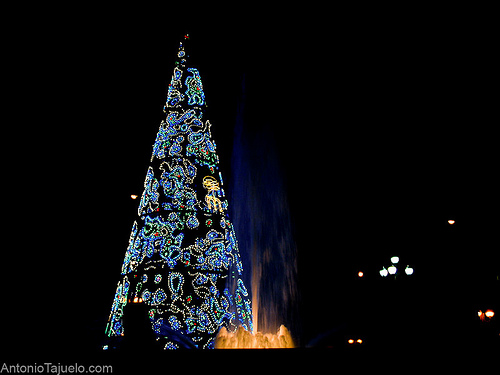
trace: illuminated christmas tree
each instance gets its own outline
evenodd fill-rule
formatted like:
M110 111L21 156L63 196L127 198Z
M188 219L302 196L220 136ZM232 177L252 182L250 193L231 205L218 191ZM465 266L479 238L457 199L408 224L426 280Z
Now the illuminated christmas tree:
M144 190L138 206L138 218L133 225L121 272L122 278L118 284L106 331L109 337L127 335L122 319L126 303L141 303L146 305L152 329L165 349L183 347L188 343L199 348L212 348L215 337L222 326L233 332L240 325L252 331L251 305L247 290L241 278L243 271L234 230L227 213L228 204L225 197L216 146L211 134L211 124L204 116L206 109L205 95L199 71L188 64L185 46L189 38L187 34L180 44L164 110L166 117L160 124L144 184Z

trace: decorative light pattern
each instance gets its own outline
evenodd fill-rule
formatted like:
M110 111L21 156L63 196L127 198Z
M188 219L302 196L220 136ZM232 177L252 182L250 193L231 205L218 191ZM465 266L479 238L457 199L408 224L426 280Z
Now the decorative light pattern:
M127 275L122 280L122 281L118 283L114 299L111 310L110 316L106 327L106 331L109 336L119 336L123 335L123 327L121 319L117 318L123 316L123 309L127 302L127 297L130 285Z
M191 105L195 104L202 105L205 103L205 98L202 85L201 79L198 70L193 68L188 68L187 71L193 74L191 76L186 78L186 83L187 89L185 93L188 97L188 104Z
M252 331L252 311L248 292L241 278L243 270L234 228L228 216L222 177L215 143L212 139L209 121L203 119L206 102L199 70L190 67L186 69L188 56L181 42L177 55L178 59L169 85L165 109L166 119L160 123L138 208L138 218L133 225L122 267L122 280L118 284L106 331L109 336L124 335L122 316L127 301L141 301L149 306L148 314L152 328L166 349L183 348L182 341L187 339L200 348L212 348L215 337L221 326L233 332L241 325L247 330Z

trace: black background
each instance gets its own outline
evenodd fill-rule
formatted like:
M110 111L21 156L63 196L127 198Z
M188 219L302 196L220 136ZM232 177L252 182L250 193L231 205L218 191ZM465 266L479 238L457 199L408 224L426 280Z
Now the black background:
M360 9L325 12L292 10L271 12L250 11L199 21L169 10L138 12L123 8L70 10L58 19L23 17L5 33L9 67L4 76L12 86L9 108L14 116L4 117L5 213L9 223L5 232L4 295L7 326L13 331L8 340L14 350L93 348L104 329L138 203L129 197L140 192L162 112L178 42L185 31L191 34L191 57L200 69L225 181L230 180L234 125L245 76L247 132L257 138L268 133L280 166L298 251L298 287L301 293L299 332L295 334L301 345L344 324L381 338L392 323L410 330L419 341L436 336L456 337L458 328L469 330L463 341L471 339L478 310L498 306L497 190L496 113L497 62L488 21L458 9L428 12ZM412 283L383 284L377 272L394 254L414 266L415 277ZM363 280L356 279L358 269L366 272ZM446 223L451 217L457 221L453 227ZM419 333L415 327L423 324L427 328Z

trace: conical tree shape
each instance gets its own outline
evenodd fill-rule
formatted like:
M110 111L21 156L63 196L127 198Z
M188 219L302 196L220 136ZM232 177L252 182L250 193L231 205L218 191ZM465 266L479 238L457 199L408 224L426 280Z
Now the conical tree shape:
M211 124L204 116L206 105L202 82L198 70L188 65L185 44L188 38L187 34L180 44L164 110L166 117L160 124L144 184L144 190L138 208L138 218L133 225L122 268L122 278L118 285L106 330L108 336L127 335L122 323L124 307L127 303L142 303L147 305L151 326L165 348L194 347L211 348L217 333L222 326L233 332L240 324L248 330L252 330L251 303L241 276L243 271L234 230L227 213L228 204L225 197L216 146L210 133Z

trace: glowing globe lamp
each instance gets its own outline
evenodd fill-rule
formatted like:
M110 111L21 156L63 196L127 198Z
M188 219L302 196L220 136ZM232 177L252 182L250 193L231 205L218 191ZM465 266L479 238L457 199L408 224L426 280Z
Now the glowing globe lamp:
M407 265L405 269L406 276L407 275L412 275L414 271L413 268L412 268Z

